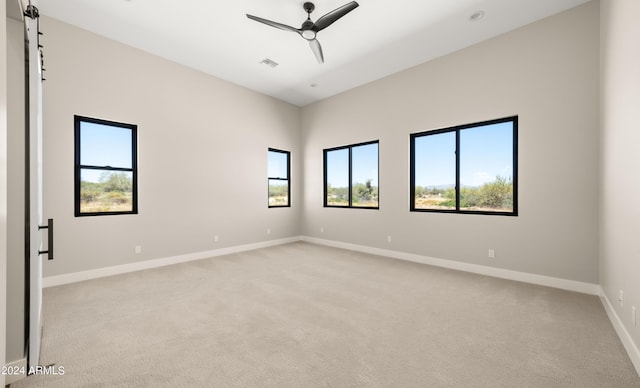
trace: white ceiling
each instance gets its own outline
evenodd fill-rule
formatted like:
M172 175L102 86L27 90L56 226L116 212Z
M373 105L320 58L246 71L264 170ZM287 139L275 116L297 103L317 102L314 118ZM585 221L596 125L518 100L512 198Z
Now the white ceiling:
M589 1L581 0L358 0L360 6L317 35L324 52L325 64L318 64L306 41L297 34L268 26L248 19L246 13L299 28L306 16L300 0L39 0L40 13L71 24L296 105L303 106L479 42ZM351 0L315 0L316 9L311 15L314 20ZM479 10L485 11L485 18L471 22L470 15ZM259 63L267 57L280 64L274 68Z

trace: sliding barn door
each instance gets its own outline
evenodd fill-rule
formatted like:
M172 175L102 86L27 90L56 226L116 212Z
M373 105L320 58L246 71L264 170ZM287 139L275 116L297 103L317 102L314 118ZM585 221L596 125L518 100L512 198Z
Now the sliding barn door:
M28 248L26 265L29 274L28 283L29 296L28 301L28 363L30 367L39 365L42 325L41 315L42 307L42 253L47 253L44 243L47 228L53 228L52 220L45 226L43 216L43 181L42 177L43 167L42 159L43 151L42 139L43 135L42 122L42 83L43 79L42 60L42 54L39 42L39 16L37 8L37 0L31 0L24 6L25 14L25 39L27 47L26 53L28 86L27 95L27 165L27 196L26 215ZM54 241L48 241L51 249Z

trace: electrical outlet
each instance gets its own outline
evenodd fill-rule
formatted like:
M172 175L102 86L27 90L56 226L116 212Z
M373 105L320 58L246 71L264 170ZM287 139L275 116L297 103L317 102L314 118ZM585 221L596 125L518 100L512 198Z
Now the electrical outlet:
M320 227L320 233L324 233L324 228L322 227Z
M495 250L493 249L489 249L488 252L488 258L495 258Z
M638 325L637 324L637 310L635 306L632 306L632 321L634 326Z
M621 307L625 306L624 305L624 294L623 290L619 290L619 297L618 301Z
M270 235L271 233L271 229L269 228L267 228L267 235Z
M391 243L391 237L389 234L387 237L387 242L390 243Z
M135 246L135 254L141 254L142 252L142 247L140 246Z
M213 237L214 242L218 242L219 241L219 237L218 235L214 235L214 239Z

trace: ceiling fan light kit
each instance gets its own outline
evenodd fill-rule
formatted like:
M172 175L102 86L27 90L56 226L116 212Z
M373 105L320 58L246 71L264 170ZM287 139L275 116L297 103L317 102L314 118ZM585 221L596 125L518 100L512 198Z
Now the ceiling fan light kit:
M324 63L324 58L321 45L316 38L318 32L326 28L359 6L356 1L352 1L328 13L321 17L314 23L310 17L315 8L314 4L310 2L304 2L303 7L308 16L299 29L283 24L248 14L245 15L250 19L279 29L297 33L309 42L310 47L317 60L320 64Z

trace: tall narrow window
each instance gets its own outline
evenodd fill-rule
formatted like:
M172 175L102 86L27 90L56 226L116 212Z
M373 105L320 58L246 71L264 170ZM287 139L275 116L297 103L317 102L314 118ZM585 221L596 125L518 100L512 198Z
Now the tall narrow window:
M268 151L268 207L290 207L290 152L269 148Z
M415 137L413 140L414 148L413 158L415 167L415 188L414 205L416 209L449 210L455 210L455 197L450 199L452 193L455 194L456 180L456 132L445 132L426 136Z
M133 125L79 116L74 116L75 136L75 216L82 216L126 214L137 214L137 126Z
M324 150L324 207L345 207L379 209L378 192L378 167L378 141L339 147Z
M410 161L411 165L410 180L410 211L427 211L469 213L511 215L517 215L517 117L505 118L432 131L410 134Z
M350 168L350 155L349 148L341 148L343 149L325 150L325 206L333 206L346 207L350 206L350 192L349 188L350 184L349 172Z

